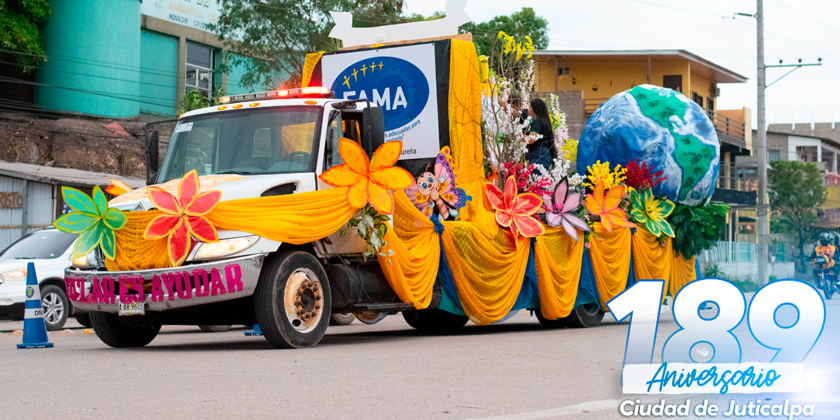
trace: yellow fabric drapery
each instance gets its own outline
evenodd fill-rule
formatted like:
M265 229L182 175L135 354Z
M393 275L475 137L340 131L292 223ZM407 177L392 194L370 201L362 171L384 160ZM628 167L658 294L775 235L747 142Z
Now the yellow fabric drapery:
M568 316L574 308L582 267L582 262L584 247L583 232L579 232L580 241L576 241L571 237L560 227L546 227L545 233L537 238L534 253L539 292L540 308L543 316L547 319L556 319Z
M667 292L670 281L672 269L672 261L674 256L671 239L667 238L665 246L661 246L656 236L646 230L638 229L632 236L633 266L636 280L664 280L665 284L665 291ZM664 300L665 294L662 295Z
M394 291L403 302L414 304L416 309L424 309L430 304L440 261L440 249L439 238L431 221L417 211L403 192L394 193L395 203L395 214L393 220L393 229L389 229L385 236L386 245L376 255L385 276Z
M631 262L631 230L627 228L615 228L609 233L600 223L596 223L593 230L598 234L598 238L591 240L590 254L595 279L598 290L602 308L606 309L606 303L619 294L626 288Z
M513 307L521 289L530 251L530 238L520 237L518 245L515 249L509 236L504 232L499 232L496 238L488 239L474 224L467 222L445 222L445 230L441 236L442 242L464 312L476 324L483 325L498 321L508 314Z
M273 240L295 244L305 244L323 238L335 232L348 221L357 210L346 203L347 187L298 194L279 196L251 198L221 202L215 209L205 216L219 230L243 231ZM106 267L111 271L128 271L169 267L166 238L152 241L143 239L143 232L150 221L162 213L157 210L140 212L125 212L128 219L125 227L115 232L117 245L117 256L114 261L106 261Z
M675 297L681 288L690 282L697 279L695 268L695 257L687 259L680 255L673 254L671 275L671 279L668 290L670 295Z

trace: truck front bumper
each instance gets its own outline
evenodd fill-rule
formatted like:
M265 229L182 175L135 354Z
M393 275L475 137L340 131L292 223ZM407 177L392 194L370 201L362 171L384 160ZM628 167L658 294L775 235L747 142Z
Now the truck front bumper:
M68 297L76 308L83 310L114 313L119 313L119 303L143 302L147 311L157 312L235 299L252 295L257 285L264 258L262 254L239 257L200 264L195 264L172 268L119 272L92 271L78 270L70 267L65 270L65 281Z

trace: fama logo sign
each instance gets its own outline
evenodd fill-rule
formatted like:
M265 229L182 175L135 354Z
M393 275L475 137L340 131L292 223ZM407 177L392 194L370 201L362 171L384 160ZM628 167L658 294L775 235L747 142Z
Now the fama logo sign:
M419 116L426 106L429 100L429 86L423 73L419 68L410 62L396 57L381 56L364 59L352 64L341 71L335 79L331 88L338 98L349 99L368 99L371 103L383 108L385 120L385 131L395 130L410 123Z

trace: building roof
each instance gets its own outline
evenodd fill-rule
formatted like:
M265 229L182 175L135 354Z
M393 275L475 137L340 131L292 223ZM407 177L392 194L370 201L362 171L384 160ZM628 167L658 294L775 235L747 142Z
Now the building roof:
M118 175L93 172L76 169L41 166L37 165L22 163L0 161L0 175L19 178L39 182L49 183L56 182L67 185L86 186L103 186L111 184L110 179L118 179L133 188L139 188L145 186L145 180L143 179Z
M533 52L534 55L543 55L573 57L591 57L605 60L612 59L616 57L646 59L650 57L652 61L662 61L670 58L677 57L685 59L693 63L699 64L702 67L698 73L707 77L717 83L746 83L748 78L733 71L723 67L694 54L684 50L538 50Z

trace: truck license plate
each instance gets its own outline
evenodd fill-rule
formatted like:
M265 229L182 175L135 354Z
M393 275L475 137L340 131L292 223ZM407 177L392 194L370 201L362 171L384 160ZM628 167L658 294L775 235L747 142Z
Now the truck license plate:
M135 302L131 303L120 303L118 316L126 316L145 315L145 308L144 303L140 302Z

